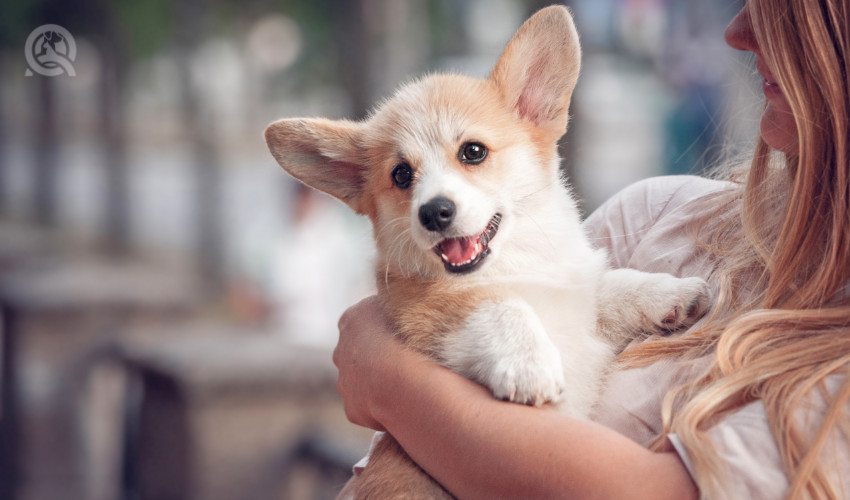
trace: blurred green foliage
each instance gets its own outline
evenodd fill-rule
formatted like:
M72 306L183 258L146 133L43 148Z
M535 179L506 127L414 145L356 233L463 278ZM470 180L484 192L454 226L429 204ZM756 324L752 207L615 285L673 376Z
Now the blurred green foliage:
M114 13L114 22L118 24L119 32L125 33L125 39L129 50L132 55L142 56L151 54L162 48L169 42L174 28L172 2L165 0L112 0L110 3Z
M0 5L0 47L6 47L17 44L22 47L25 40L30 31L38 25L34 24L37 11L41 2L34 0L4 0Z
M273 75L273 84L282 84L295 90L304 90L323 82L338 81L348 39L346 32L350 23L363 20L339 15L340 10L357 13L359 9L370 10L369 0L39 0L0 0L0 50L22 53L28 33L41 24L54 23L65 27L76 37L87 38L97 47L115 54L120 65L126 68L138 60L172 48L187 48L213 37L225 37L239 42L257 20L271 14L281 14L292 18L299 26L302 39L302 50L293 70L285 74ZM424 50L431 61L443 56L463 53L467 44L464 23L475 22L466 15L469 0L410 0L425 3L430 45ZM363 42L366 46L357 49L368 53L383 40L371 38L368 33ZM533 4L534 0L522 0L527 7Z

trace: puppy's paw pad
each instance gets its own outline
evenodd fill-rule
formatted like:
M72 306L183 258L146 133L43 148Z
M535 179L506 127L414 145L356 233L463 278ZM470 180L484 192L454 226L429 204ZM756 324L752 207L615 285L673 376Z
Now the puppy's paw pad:
M505 361L496 366L491 374L489 384L496 398L517 403L536 406L559 401L566 386L559 355L554 359L536 360L529 360L522 362L516 362ZM549 358L554 358L550 354Z
M707 311L710 305L710 293L707 283L699 278L672 279L669 284L659 298L658 316L650 318L655 327L665 332L674 331L691 326L699 320Z

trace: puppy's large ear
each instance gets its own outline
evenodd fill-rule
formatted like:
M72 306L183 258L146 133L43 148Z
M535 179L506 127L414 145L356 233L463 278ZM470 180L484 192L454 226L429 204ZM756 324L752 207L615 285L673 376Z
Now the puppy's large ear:
M531 121L556 140L565 132L568 119L568 110L572 93L575 87L580 69L581 53L578 35L569 11L564 6L550 6L539 11L527 20L510 41L489 77L499 88L506 103L514 109L522 119Z
M366 169L358 153L358 146L360 134L360 124L348 121L339 121L318 118L314 119L286 119L277 121L269 125L265 131L266 142L272 154L281 166L294 177L312 187L327 193L343 201L358 213L364 213L363 200L363 191L366 180Z

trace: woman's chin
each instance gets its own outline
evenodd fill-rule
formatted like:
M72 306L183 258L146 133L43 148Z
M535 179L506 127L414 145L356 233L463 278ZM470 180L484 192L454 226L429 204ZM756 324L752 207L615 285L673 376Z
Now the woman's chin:
M798 140L796 124L790 110L777 109L777 106L769 102L762 116L760 126L761 136L768 145L777 150L786 153L795 153L798 147Z

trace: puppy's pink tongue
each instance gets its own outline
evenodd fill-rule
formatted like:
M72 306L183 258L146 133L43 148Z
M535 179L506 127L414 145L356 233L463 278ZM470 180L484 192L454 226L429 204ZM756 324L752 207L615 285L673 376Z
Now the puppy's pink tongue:
M465 237L448 239L441 242L439 246L440 251L445 260L453 264L461 264L470 261L480 253L480 246L476 237Z

